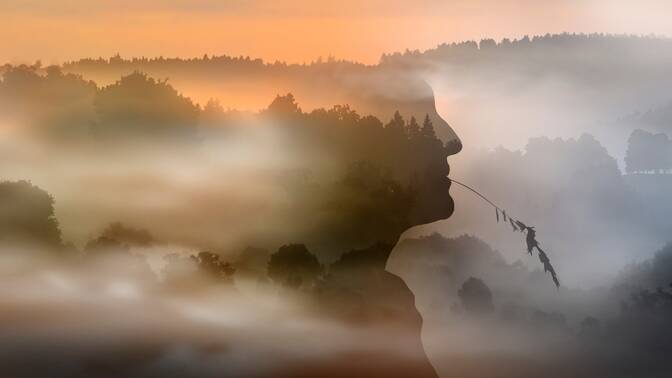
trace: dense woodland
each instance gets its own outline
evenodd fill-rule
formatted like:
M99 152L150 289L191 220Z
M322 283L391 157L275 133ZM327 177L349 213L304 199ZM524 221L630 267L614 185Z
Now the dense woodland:
M559 52L565 50L575 51L572 55L566 56L564 60L555 61L559 64L567 63L581 54L580 51L587 50L593 51L593 56L605 58L614 53L624 49L634 49L639 52L657 53L669 58L672 51L672 43L669 39L653 36L612 35L608 34L576 34L565 33L540 36L525 36L519 39L504 38L500 42L492 39L446 43L425 51L411 50L382 55L379 65L411 65L432 60L448 63L473 64L474 60L483 62L494 54L515 56L534 49ZM203 75L222 74L241 74L278 71L297 72L311 70L317 71L346 70L365 70L374 67L355 62L341 60L331 57L301 64L290 64L280 61L270 62L243 56L238 57L223 55L188 58L168 57L148 57L126 58L117 55L107 58L89 58L63 63L63 69L69 71L109 70L111 73L117 70L164 69L171 67L180 70L192 70ZM642 59L634 53L632 57L621 56L621 58ZM544 60L558 57L537 57Z
M212 148L211 141L237 141L250 130L275 131L290 140L292 153L306 157L299 168L271 173L288 208L269 210L302 225L301 231L252 236L235 245L208 241L177 248L159 226L164 219L133 222L111 218L84 243L72 243L63 232L56 211L60 198L31 182L31 177L0 182L0 245L22 251L47 250L46 257L87 278L87 285L117 277L144 282L151 294L227 296L252 281L256 290L305 299L311 312L360 326L390 322L417 325L421 308L427 324L440 324L436 329L452 331L475 322L479 328L495 325L519 335L538 335L536 347L565 336L582 356L559 356L536 362L544 368L588 367L610 373L645 368L664 373L669 352L671 247L667 245L652 257L627 266L607 289L575 290L562 285L558 293L541 270L529 268L515 256L525 255L522 242L496 250L475 236L411 238L399 244L399 259L385 267L399 234L411 226L445 218L452 208L444 178L450 172L445 159L462 148L456 140L445 142L438 137L433 116L390 111L384 117L371 115L346 104L302 110L302 98L274 93L260 112L243 112L215 99L200 104L176 89L167 77L180 70L209 77L287 72L302 78L305 72L371 72L384 67L428 67L433 59L467 68L490 65L494 55L513 68L524 58L524 70L544 67L548 59L556 59L555 69L571 73L574 61L589 51L602 58L593 64L613 60L613 52L629 48L661 52L662 58L655 64L634 61L635 80L650 80L646 73L672 56L670 41L655 38L591 35L561 35L497 42L491 40L440 46L434 50L384 56L379 68L332 60L305 65L270 64L248 58L206 57L195 59L88 59L59 66L5 66L0 84L0 112L3 125L24 125L16 131L48 154L69 154L93 171L98 168L81 157L94 155L114 161L129 155L133 167L145 165L154 155L183 157ZM650 237L655 241L669 239L667 187L662 181L672 167L669 136L636 129L629 138L626 159L627 176L597 138L587 134L575 139L532 138L521 151L499 148L476 154L466 180L538 225L542 239L562 273L580 265L622 269L622 255L650 256L654 249L640 250L620 242ZM194 210L195 216L176 220L175 232L210 224L217 233L224 233L227 214L215 205L227 201L226 192L210 197L213 213ZM106 70L115 79L102 85L72 72ZM619 308L613 313L600 312L584 303L605 300ZM478 216L474 223L485 233L487 221L499 227L488 207L487 218ZM602 77L588 77L603 84L623 69L618 63ZM216 181L227 181L229 172L217 166L212 170ZM654 190L642 193L638 179L654 179ZM153 248L163 251L159 264L150 261ZM250 220L232 210L234 222L243 223ZM575 56L564 56L565 47L577 52ZM655 119L664 130L666 117ZM584 70L571 77L587 78ZM404 278L393 277L386 268ZM265 213L255 219L267 220Z
M459 142L444 143L437 138L430 117L418 120L413 117L406 119L397 111L385 123L374 116L362 116L347 105L304 112L291 94L276 97L265 110L257 113L245 113L227 110L214 99L202 108L179 93L166 81L156 80L141 73L133 73L108 86L100 87L73 74L63 74L58 67L50 67L43 76L33 67L19 66L6 71L0 84L0 106L7 122L24 123L23 132L53 148L60 146L84 146L107 149L113 155L119 151L135 151L140 159L155 153L169 153L173 147L185 148L189 151L198 151L204 143L218 140L223 142L246 130L276 130L292 142L292 154L305 157L301 168L285 174L292 201L296 201L295 212L306 213L307 223L317 223L307 241L322 244L356 245L362 247L375 242L393 242L400 232L412 225L438 219L436 203L446 202L447 190L443 183L448 172L446 157L460 149Z
M432 103L414 104L416 92L406 89L396 94L400 82L421 79L429 83L437 96L451 101L441 104L444 118L462 129L461 138L474 146L493 148L499 144L523 146L527 135L548 135L570 137L586 131L596 135L617 158L623 159L624 140L636 128L666 132L671 120L664 108L670 101L667 88L672 84L666 70L672 62L672 45L669 39L650 36L591 34L555 34L497 41L491 39L444 44L425 51L409 51L384 55L378 64L370 66L333 59L320 60L304 64L285 64L281 62L267 62L246 57L210 56L187 58L145 58L105 57L68 62L60 66L64 72L79 74L102 85L113 83L120 77L139 71L156 78L166 78L203 106L211 97L220 99L224 107L256 110L264 108L277 93L277 88L293 93L307 111L347 103L361 114L371 114L384 121L398 109L407 119L413 114L419 121L428 113L438 135L444 142L455 138L434 112ZM599 129L599 124L614 121L607 131ZM482 131L480 135L471 135L472 129ZM569 113L573 121L566 123Z
M307 242L319 251L329 250L333 259L355 247L366 249L379 243L394 243L401 232L409 226L437 218L435 201L445 202L448 195L436 181L444 181L448 171L446 157L461 147L455 144L445 144L436 137L430 117L418 120L412 117L407 120L397 111L386 123L373 116L362 116L344 104L305 113L291 94L276 97L266 109L258 113L244 113L226 110L214 99L203 108L179 93L166 81L156 80L141 73L133 73L108 86L101 87L74 74L65 74L57 67L48 67L43 75L36 67L19 66L6 70L0 82L0 104L6 121L26 124L23 131L50 149L60 146L113 146L124 151L130 145L148 155L159 149L185 148L200 149L206 138L228 138L240 129L269 127L278 129L295 142L296 153L310 156L316 150L332 164L338 164L337 174L326 183L310 179L310 171L291 176L290 190L294 213L317 212L304 218L312 227L305 240L276 240L276 245L287 244L278 251L280 261L296 252L312 256L305 248L288 244L294 241ZM3 182L2 240L8 242L27 242L78 255L75 247L63 240L54 211L54 198L27 181ZM79 253L87 255L109 250L128 250L130 246L149 245L156 242L144 225L137 229L112 222L98 237L92 239ZM314 266L310 277L283 272L288 268L269 269L269 276L279 282L297 286L316 279L320 264L312 257ZM224 278L234 271L212 254L197 254L194 261ZM315 163L309 170L319 171L322 163Z

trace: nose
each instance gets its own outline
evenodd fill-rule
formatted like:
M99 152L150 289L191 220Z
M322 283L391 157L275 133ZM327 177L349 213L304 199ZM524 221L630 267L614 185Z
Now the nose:
M458 135L445 119L440 115L437 109L437 98L432 86L425 82L426 87L430 96L431 96L432 110L434 114L430 115L436 120L435 125L435 129L437 134L445 143L447 156L455 155L461 151L463 147L462 143Z
M455 155L455 154L459 153L462 149L462 143L460 139L456 137L455 139L452 139L446 142L446 150L447 156Z

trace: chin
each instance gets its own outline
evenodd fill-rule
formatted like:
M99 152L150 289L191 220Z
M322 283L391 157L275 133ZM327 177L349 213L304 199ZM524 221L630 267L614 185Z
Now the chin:
M432 190L433 195L426 196L420 199L419 204L412 217L412 226L414 226L431 223L447 219L451 217L454 211L454 202L449 193L450 184L450 180L446 179L441 185Z
M432 221L434 221L444 220L451 217L454 211L454 202L451 196L447 194L446 199L446 201L440 205L438 210L437 213L436 219Z
M433 215L435 219L432 222L446 219L452 216L454 209L454 200L450 194L450 190L452 182L448 177L442 177L439 184L436 192L440 194L436 196L437 200L436 207L436 211Z

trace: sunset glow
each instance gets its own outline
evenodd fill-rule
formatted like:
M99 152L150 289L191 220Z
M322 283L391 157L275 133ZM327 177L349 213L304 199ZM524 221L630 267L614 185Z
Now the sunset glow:
M264 0L225 2L212 0L132 1L110 1L56 0L34 1L5 0L0 5L2 17L0 24L0 60L13 63L30 62L39 59L46 63L57 63L84 57L111 56L118 53L124 56L168 56L199 57L204 54L258 57L268 61L307 62L330 56L373 64L377 62L381 54L408 49L427 49L441 43L468 39L518 37L525 35L567 32L596 32L650 34L670 34L672 28L664 15L671 7L667 2L656 0L629 2L623 0L555 1L507 0L497 2L456 0L450 1L425 0L419 1L307 1L297 0L278 2Z

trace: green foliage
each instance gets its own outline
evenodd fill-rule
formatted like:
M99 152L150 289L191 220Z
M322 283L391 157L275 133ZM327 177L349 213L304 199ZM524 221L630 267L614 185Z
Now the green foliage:
M152 245L154 241L153 237L147 230L134 228L124 225L120 222L113 222L103 231L102 236L133 246L147 247Z
M286 118L300 115L302 112L301 108L298 105L294 97L290 92L284 96L278 95L276 97L268 107L266 110L266 113L274 117L282 118Z
M362 247L378 242L394 243L401 232L410 226L410 215L414 202L414 193L392 178L389 173L368 162L358 162L351 164L341 180L331 185L320 213L323 214L323 222L317 232L326 236L330 239L329 243L343 248Z
M94 100L94 104L99 123L95 130L99 135L106 136L143 135L155 138L164 135L191 137L198 122L199 113L200 109L187 98L178 93L167 81L158 81L138 72L122 77L119 81L98 91Z
M469 313L479 315L492 313L494 310L494 306L492 300L492 292L483 281L477 278L471 277L465 281L458 291L458 295L464 307Z
M291 154L305 158L305 171L319 173L317 181L297 180L287 185L292 215L306 221L293 227L300 230L293 234L289 231L281 235L289 240L299 240L318 246L320 254L365 247L377 242L395 242L400 233L411 225L430 222L450 216L453 206L448 193L448 167L446 161L448 150L436 136L429 116L425 117L422 128L413 116L407 122L398 110L384 127L382 120L370 115L363 116L346 104L304 113L292 94L276 97L266 110L239 117L213 99L202 110L189 99L181 95L166 81L156 80L138 72L123 77L115 83L102 88L90 87L74 75L64 75L55 67L49 68L46 74L40 74L33 68L8 69L2 85L37 98L38 89L60 81L83 86L92 92L83 100L90 112L84 115L79 108L65 107L77 118L87 119L85 136L92 132L98 137L83 144L108 143L116 150L116 141L130 141L146 149L140 151L169 150L171 140L193 140L207 125L208 136L224 143L228 137L247 138L250 134L242 127L250 125L272 128L291 144ZM146 246L152 243L152 236L145 231L133 229L119 224L112 224L102 235L130 246ZM27 102L27 114L38 108L34 102ZM56 100L49 97L45 102L59 104ZM193 143L193 152L202 146Z
M385 270L388 258L393 246L392 244L377 243L361 249L354 249L341 255L338 260L329 266L329 274L342 281L351 281L351 283L360 279L369 279L374 275Z
M309 252L305 245L301 244L290 244L279 247L278 251L271 255L268 265L268 276L275 282L282 285L294 288L298 288L302 286L310 287L315 281L321 272L322 268L317 258L313 254Z
M10 66L5 70L0 83L0 111L4 117L9 117L30 127L34 131L47 136L64 138L85 134L89 126L95 118L92 102L97 90L95 83L83 80L81 76L70 74L65 74L56 66L51 66L46 69L46 75L38 75L37 68L22 65L17 67Z
M241 253L235 263L236 269L243 274L258 276L263 276L265 277L268 264L270 257L268 250L262 248L246 247Z
M230 281L233 275L236 271L230 263L223 261L219 255L211 252L204 251L197 254L197 256L192 256L198 267L199 271L203 273L206 276L218 280Z
M51 248L62 248L61 235L59 225L54 213L54 200L47 192L33 185L27 181L20 181L16 182L2 181L0 185L0 242L14 242L36 244Z
M429 139L431 140L436 138L436 136L434 128L432 123L429 117L429 115L426 115L422 126L421 134L424 138Z

